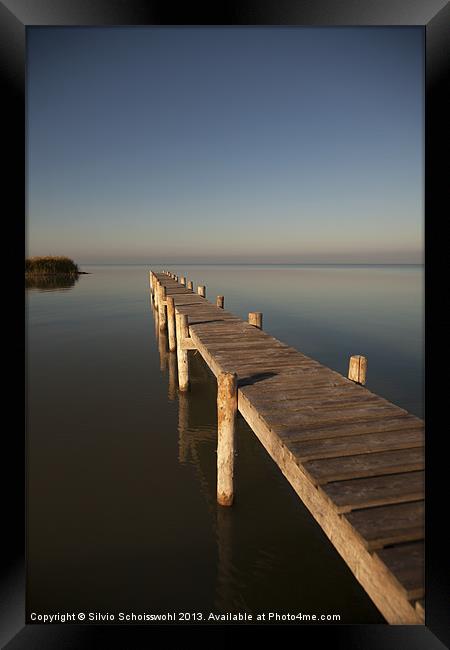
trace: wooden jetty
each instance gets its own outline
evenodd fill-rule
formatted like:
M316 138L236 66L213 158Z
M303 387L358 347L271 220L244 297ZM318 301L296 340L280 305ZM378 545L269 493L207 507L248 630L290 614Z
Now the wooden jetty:
M387 621L392 624L424 624L424 421L364 388L367 360L358 354L350 359L348 379L262 331L262 313L252 312L247 323L224 309L224 296L218 296L214 305L206 299L206 286L200 285L195 292L192 282L169 271L150 272L150 288L161 332L167 330L169 350L176 355L179 392L189 389L188 350L197 350L218 380L217 502L224 507L233 504L234 433L237 411L241 414Z

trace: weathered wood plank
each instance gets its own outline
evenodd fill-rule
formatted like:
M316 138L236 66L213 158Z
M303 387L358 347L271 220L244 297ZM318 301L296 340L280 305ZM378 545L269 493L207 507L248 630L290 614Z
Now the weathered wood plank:
M390 475L388 479L384 476L380 476L368 478L360 478L349 480L329 483L322 488L328 497L337 507L338 512L348 512L355 509L419 500L424 499L424 471L419 471Z
M213 324L222 322L226 323L227 322L232 322L234 319L219 315L211 314L189 314L189 324L193 325L201 323L209 323ZM188 313L189 312L183 311L183 307L180 307L180 311L184 313Z
M283 407L290 408L292 402L300 401L304 399L311 400L321 400L325 394L326 397L346 397L350 395L359 396L374 395L366 390L360 391L355 384L338 384L326 381L321 383L319 388L308 383L303 383L298 386L288 385L284 387L273 387L269 390L264 386L253 385L250 390L244 389L249 399L257 406L259 402L266 402L270 399L278 403L281 402Z
M340 408L322 409L310 406L301 411L291 412L273 411L268 407L263 409L261 406L258 410L260 417L265 420L271 429L282 435L284 430L286 433L285 438L289 438L289 431L298 430L298 428L315 428L322 427L327 424L339 424L347 422L351 422L357 419L381 419L385 417L397 416L401 411L394 406L368 403L363 406L347 405L343 404Z
M301 368L301 362L287 359L285 360L278 360L274 359L273 361L268 360L265 362L258 363L257 361L250 363L245 361L241 363L238 360L221 358L217 355L214 355L216 359L228 367L233 368L238 374L241 377L245 375L263 372L273 372L280 373L286 370L297 370Z
M271 354L269 351L266 358L258 358L257 355L252 356L244 355L241 360L239 355L233 355L233 361L243 369L247 367L250 372L253 368L260 369L263 367L270 369L282 369L289 368L306 371L308 368L313 369L319 369L316 364L307 362L303 359L295 355L291 354L286 350L280 349L279 354ZM214 352L215 358L225 357L229 358L229 354Z
M206 308L202 305L193 304L195 305L180 305L180 311L189 315L189 318L196 316L205 315L210 315L216 317L218 322L232 322L239 323L239 320L234 316L223 310L220 310L214 307ZM208 327L211 332L211 327L208 323Z
M250 402L241 396L239 408L242 415L311 513L347 564L358 580L388 621L395 624L417 624L421 620L415 609L404 597L404 592L385 568L380 569L355 529L346 520L344 515L339 515L329 501L314 485L297 462L295 458L276 436L272 433L258 417Z
M271 425L271 427L284 441L286 445L292 442L298 442L346 436L361 435L371 433L380 433L386 431L416 430L423 431L423 423L415 421L415 418L406 414L401 414L397 417L380 419L377 417L367 420L359 420L337 424L330 424L319 427L298 427L293 430Z
M317 484L324 484L330 482L354 478L376 476L420 470L424 469L424 448L417 448L394 451L374 453L305 462L304 467Z
M373 453L392 450L407 449L424 446L424 438L421 431L415 430L411 431L401 431L367 434L337 438L322 439L303 442L286 442L291 451L300 461L305 462L311 460L338 457L352 456L359 454Z
M355 511L342 515L350 524L360 536L362 542L368 550L374 550L392 544L420 540L424 538L424 501L418 501L410 503L390 505Z
M217 310L217 312L215 308L206 308L202 305L195 304L191 305L187 304L177 304L177 301L175 301L180 311L187 314L189 317L189 319L196 317L203 316L213 316L221 322L226 321L235 321L235 317L227 313L222 310Z
M336 379L321 369L313 366L308 366L297 369L295 372L289 372L284 369L281 373L270 375L262 381L254 384L242 384L240 389L245 394L247 398L252 400L260 395L262 398L274 395L274 400L286 398L287 400L293 394L303 391L315 391L325 388L343 387L349 385L343 383L340 379Z
M424 594L425 589L424 584L424 577L425 551L423 542L414 542L381 549L375 552L375 557L388 568L398 581L400 585L405 591L405 595L408 600L415 599L420 599Z
M239 354L233 353L232 349L224 348L219 351L217 348L208 347L215 356L220 359L221 357L230 359L242 365L259 365L289 362L297 367L316 367L316 364L307 361L297 356L287 347L281 347L276 348L272 345L264 345L262 341L259 346L265 349L264 356L260 357L253 347L244 347Z
M169 294L175 294L175 293L180 295L183 294L190 294L191 292L183 286L174 284L175 283L168 283L164 282L161 284L166 287L168 295Z
M255 355L258 350L263 350L267 353L271 353L276 354L278 350L285 349L288 347L280 343L276 345L272 342L255 339L245 341L239 338L233 340L229 339L226 341L219 341L212 343L208 342L207 345L211 353L219 351L230 354L234 351L238 351L241 359L243 356L250 357L250 354Z
M369 404L379 404L379 399L376 395L370 394L356 394L349 391L345 394L341 393L336 395L325 387L321 390L321 394L309 395L307 397L294 399L277 401L267 397L252 398L251 400L255 407L261 409L261 412L287 412L295 414L298 411L302 411L309 407L319 407L322 409L335 409L345 405L347 406Z
M422 623L425 623L425 601L424 599L420 599L415 602L415 609L417 614L419 618Z
M215 328L214 328L209 324L202 324L200 323L196 325L196 329L199 335L201 335L206 345L210 338L220 336L220 334L238 335L240 336L244 334L251 335L256 338L258 335L255 329L251 333L240 320L236 319L231 323L222 323ZM258 336L262 340L265 336ZM221 313L224 313L224 310L220 310Z
M213 356L219 360L228 363L234 364L236 369L240 368L241 374L246 371L251 372L265 370L278 371L279 373L287 369L297 369L316 368L313 364L307 363L287 354L283 354L281 348L279 356L271 350L264 349L264 354L259 358L258 352L252 351L252 355L248 356L244 350L241 355L238 353L233 353L233 351L225 350L220 353L212 352Z
M191 294L184 295L176 294L169 293L174 299L176 306L190 306L202 304L202 299Z
M243 321L239 321L236 327L241 332L252 336L259 339L270 340L281 342L281 341L267 332L258 329L248 324ZM210 334L207 330L201 333L205 337L205 341L209 338ZM231 311L226 313L232 313ZM226 311L225 309L221 311Z

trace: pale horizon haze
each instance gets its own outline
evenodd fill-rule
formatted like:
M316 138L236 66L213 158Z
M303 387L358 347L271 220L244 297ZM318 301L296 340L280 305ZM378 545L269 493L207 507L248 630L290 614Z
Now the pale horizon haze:
M424 30L419 27L380 28L242 27L147 27L85 28L27 27L27 255L67 255L80 264L109 263L278 263L423 264L424 232Z

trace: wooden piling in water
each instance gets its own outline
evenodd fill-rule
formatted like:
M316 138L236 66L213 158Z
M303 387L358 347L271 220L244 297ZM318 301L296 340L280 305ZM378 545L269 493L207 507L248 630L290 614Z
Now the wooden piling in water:
M263 314L260 312L250 312L248 315L248 323L260 329L262 329L262 322Z
M159 290L160 284L159 280L156 278L154 282L154 290L153 294L155 310L156 308L158 311Z
M206 287L203 285L199 285L197 290L199 295L205 298L206 296Z
M188 355L187 349L183 348L183 340L189 337L188 317L184 314L182 314L175 310L176 331L177 345L178 382L180 391L186 391L189 387L189 378Z
M180 281L181 285L185 286L186 284L186 280L185 276L181 276L180 279Z
M167 318L168 338L169 346L169 350L172 352L176 351L177 344L176 339L175 309L174 298L171 296L166 297Z
M366 382L367 364L367 360L365 356L359 355L354 355L350 357L348 374L348 378L356 383L364 385Z
M218 383L217 402L218 426L217 463L217 502L223 506L232 506L234 495L233 481L234 471L234 452L235 426L237 410L237 377L236 373L220 373L217 379Z
M193 291L193 283L190 279L187 283L187 288L192 291Z
M158 302L159 324L160 331L164 331L167 326L167 319L165 302L166 296L166 286L160 286Z
M220 296L219 294L216 299L216 306L223 309L224 307L224 296Z
M167 334L163 331L158 331L158 348L160 360L160 370L165 371L167 364L168 357L167 348Z

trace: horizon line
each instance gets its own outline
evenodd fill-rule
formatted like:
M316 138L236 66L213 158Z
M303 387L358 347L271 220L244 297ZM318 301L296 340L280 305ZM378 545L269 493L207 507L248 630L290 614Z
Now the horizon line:
M363 262L359 263L343 262L310 262L300 263L266 262L169 262L159 263L158 261L157 265L172 266L237 266L235 265L243 266L425 266L424 262L409 262L397 263L393 262L367 263ZM106 266L110 265L131 266L142 266L154 263L150 261L134 262L121 262L111 261L109 262L79 262L80 265Z

